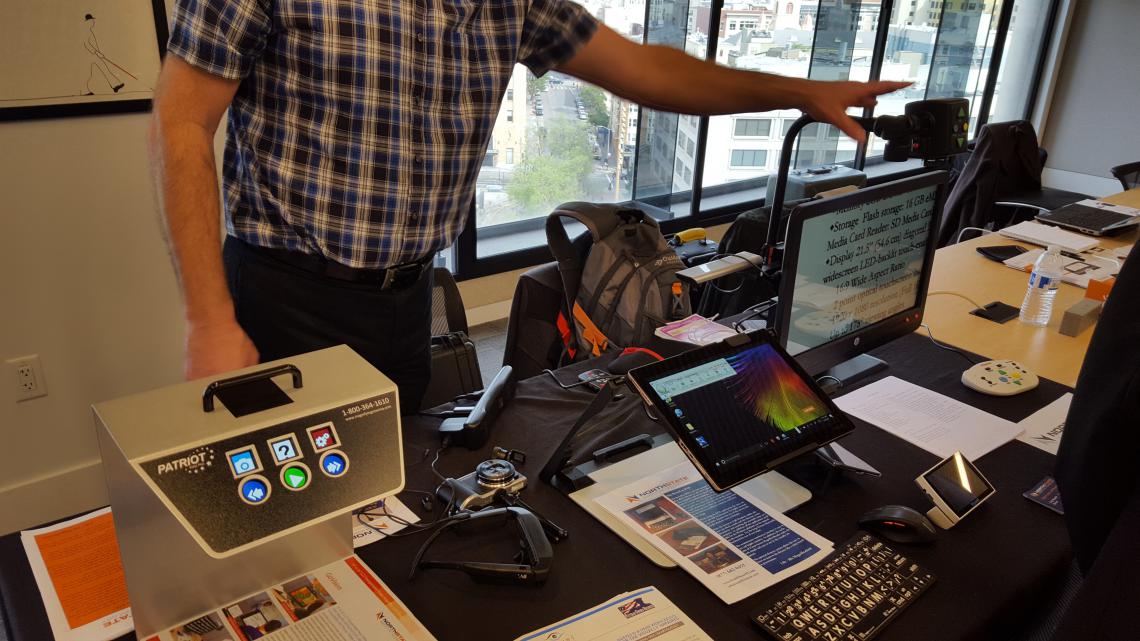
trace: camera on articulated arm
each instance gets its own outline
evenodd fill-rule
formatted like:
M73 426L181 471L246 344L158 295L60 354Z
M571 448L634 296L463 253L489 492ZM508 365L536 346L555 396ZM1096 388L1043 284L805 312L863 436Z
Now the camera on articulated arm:
M874 119L873 133L886 141L884 160L894 162L904 161L910 158L929 160L941 159L967 151L969 120L969 101L964 98L948 98L918 101L906 104L903 116L881 116Z

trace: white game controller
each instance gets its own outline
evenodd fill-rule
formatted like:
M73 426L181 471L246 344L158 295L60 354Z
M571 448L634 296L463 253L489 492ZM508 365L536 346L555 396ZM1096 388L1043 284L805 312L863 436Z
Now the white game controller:
M972 389L985 394L1000 396L1012 396L1036 388L1040 382L1038 376L1029 371L1017 362L1010 360L992 360L979 363L963 372L961 379L963 384Z

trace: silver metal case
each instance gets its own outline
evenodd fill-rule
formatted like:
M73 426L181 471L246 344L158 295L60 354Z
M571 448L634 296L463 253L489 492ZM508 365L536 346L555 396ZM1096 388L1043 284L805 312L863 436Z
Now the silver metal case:
M206 611L225 606L246 595L352 554L351 510L402 490L404 477L398 398L395 385L348 347L340 346L228 373L221 379L289 363L303 372L303 387L280 386L287 399L283 405L238 417L220 403L211 413L203 410L203 392L210 378L185 383L94 405L95 423L137 635L143 639ZM246 490L258 487L259 480L266 490L247 501Z

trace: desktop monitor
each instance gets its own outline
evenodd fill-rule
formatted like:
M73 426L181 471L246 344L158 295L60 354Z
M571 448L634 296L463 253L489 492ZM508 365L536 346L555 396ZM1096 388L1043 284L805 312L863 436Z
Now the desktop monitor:
M944 201L947 172L935 171L800 205L789 216L781 278L776 330L784 347L810 375L832 377L839 386L886 367L885 363L864 353L916 329L921 322L934 254L937 218Z

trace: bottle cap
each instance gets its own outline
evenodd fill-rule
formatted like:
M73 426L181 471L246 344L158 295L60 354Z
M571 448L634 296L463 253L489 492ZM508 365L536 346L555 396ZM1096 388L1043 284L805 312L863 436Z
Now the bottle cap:
M1050 253L1057 254L1061 252L1062 248L1057 245L1047 245L1047 252Z

